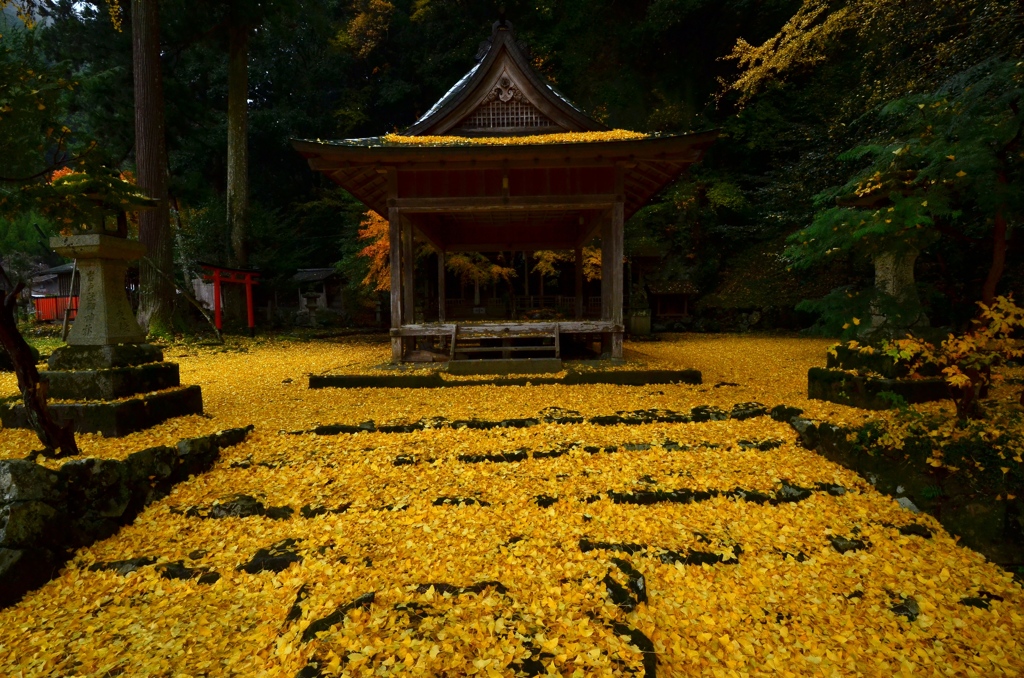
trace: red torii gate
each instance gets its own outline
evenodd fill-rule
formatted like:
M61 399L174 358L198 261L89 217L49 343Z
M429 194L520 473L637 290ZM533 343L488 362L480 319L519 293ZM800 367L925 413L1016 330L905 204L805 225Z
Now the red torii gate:
M218 330L222 330L222 302L221 283L227 283L244 284L246 289L247 319L251 337L255 332L253 300L252 287L259 284L258 279L261 274L255 271L230 268L200 263L205 272L203 278L204 282L213 282L214 288L214 308L215 324Z

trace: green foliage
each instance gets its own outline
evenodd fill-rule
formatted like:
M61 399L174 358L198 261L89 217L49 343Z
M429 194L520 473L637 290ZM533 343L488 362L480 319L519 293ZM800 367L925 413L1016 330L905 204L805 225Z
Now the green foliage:
M1018 103L1024 90L1024 63L987 62L964 72L928 95L913 95L892 101L879 109L876 122L885 127L884 134L839 156L842 161L861 165L843 184L818 194L816 201L822 208L811 226L793 235L788 253L797 266L807 266L852 249L864 251L891 251L902 246L922 249L939 238L935 226L957 224L971 207L989 215L1001 204L1018 211L1024 192L1004 175L1009 171L1019 171L1019 158L1008 152L1019 143L1023 118Z
M985 277L984 267L991 258L994 215L1001 209L1019 215L1012 193L1019 192L1019 77L1015 72L1024 53L1024 26L1019 19L1019 3L1003 0L958 0L938 6L927 0L854 0L842 3L805 0L784 27L767 41L739 41L732 55L740 67L738 75L725 81L721 101L738 101L742 107L730 130L754 152L771 155L773 163L750 194L765 215L796 232L788 253L796 267L825 266L835 268L883 248L925 247L923 259L935 278L935 259L941 256L941 309L958 317L971 314L964 302L978 298L975 280Z
M796 268L805 268L853 251L864 254L897 251L904 249L920 250L937 240L937 234L931 227L934 223L929 208L929 201L916 197L907 198L894 196L886 206L869 210L845 207L833 207L819 212L810 226L792 235L789 240L791 246L785 253Z
M327 256L336 260L335 267L345 275L348 296L356 305L368 307L375 305L379 295L369 286L363 284L370 269L367 259L358 255L366 243L359 240L358 233L365 209L364 205L342 189L335 187L317 191L311 200L296 206L296 222L312 243L320 247L328 244Z
M72 83L64 78L59 67L47 63L39 48L36 30L27 28L5 14L0 14L0 155L3 159L2 186L17 185L38 179L62 165L69 157L68 147L71 142L71 131L63 123L61 108L64 93L71 89ZM9 188L0 194L0 209L7 203Z
M1012 100L1012 90L995 86L997 70L971 72L959 86L954 77L1000 54L999 64L1015 64L1021 32L1010 1L957 0L940 8L925 0L859 0L839 4L813 0L656 0L645 3L586 0L531 3L515 0L503 4L538 71L585 110L614 127L674 133L715 126L724 134L694 173L653 200L627 226L627 251L635 262L657 255L643 280L692 285L715 304L741 308L809 296L859 280L861 251L912 236L928 257L943 254L943 308L962 310L971 299L966 292L987 252L993 204L1005 205L1012 229L1019 220L1013 200L995 200L1022 185L1014 164L1002 189L970 152L956 150L952 177L925 172L931 157L942 159L940 138L975 139L982 160L982 133L1013 139L993 104ZM224 200L227 86L224 29L233 20L255 26L250 36L250 185L263 216L252 254L284 284L287 266L310 267L338 263L358 293L366 272L357 236L360 208L341 205L325 176L311 173L289 144L291 138L344 138L401 130L421 115L474 63L472 57L498 15L494 3L461 3L448 0L354 0L191 3L169 0L161 3L161 35L172 198L184 217L178 244L208 259L224 250L211 212L195 244L186 244L189 216ZM130 33L114 30L105 5L56 0L46 3L47 20L32 38L57 77L81 84L61 95L67 102L59 122L99 144L89 156L118 169L131 162L133 130ZM858 190L852 179L885 169L886 161L920 176L911 192L880 208L835 203ZM820 260L830 265L787 273L779 258L779 240L828 211L801 267ZM722 61L740 36L759 48L758 77L737 86L736 62ZM959 109L926 108L931 137L915 121L924 115L911 97L924 92ZM734 84L714 106L717 77ZM895 157L897 143L909 148Z
M41 256L49 253L48 239L56 234L58 230L51 222L36 213L27 212L15 215L8 219L0 218L0 255L5 255L11 253L20 253L27 256Z
M882 391L877 395L880 399L886 402L893 407L900 410L907 410L909 406L905 398L898 394L891 391Z
M26 213L35 213L55 222L63 229L100 225L106 215L151 204L120 172L103 166L94 141L84 139L67 127L69 95L75 84L63 74L67 65L49 62L42 53L36 29L11 21L5 13L0 18L0 155L5 160L0 180L0 216L13 220Z
M824 337L838 337L842 339L853 339L861 335L867 324L867 320L874 313L883 314L900 321L904 309L895 299L872 288L862 289L846 286L834 290L819 299L806 299L797 304L797 309L814 314L815 323L807 330L808 334Z
M787 255L798 269L825 263L852 252L868 255L884 252L922 251L950 232L962 238L985 235L992 229L993 215L999 212L1003 218L1018 219L1024 205L1020 149L1024 117L1020 104L1024 90L1024 63L990 60L961 72L931 93L910 95L882 106L873 116L879 135L839 156L841 161L859 166L844 183L820 193L815 202L821 207L810 226L792 234ZM838 308L832 299L823 301L822 308Z

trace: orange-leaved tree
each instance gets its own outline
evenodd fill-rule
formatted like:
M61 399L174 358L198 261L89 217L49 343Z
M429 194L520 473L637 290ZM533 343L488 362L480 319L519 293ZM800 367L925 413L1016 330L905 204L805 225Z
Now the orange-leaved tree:
M992 382L1001 378L991 370L1005 360L1024 358L1024 343L1018 337L1024 330L1024 308L1017 306L1011 295L998 297L990 306L980 302L981 312L971 331L960 337L951 334L938 346L913 336L883 343L883 353L909 366L913 375L926 365L934 365L940 368L949 387L950 397L955 402L958 419L980 418L982 414L979 404L980 395ZM1021 404L1024 405L1024 391L1021 392Z
M361 222L357 237L363 241L369 241L357 254L367 259L368 269L363 281L364 286L375 291L385 292L391 289L391 274L389 222L374 211L368 211ZM454 273L465 283L487 284L502 281L507 282L516 276L515 269L503 265L500 261L495 262L478 253L451 253L446 258L446 268Z
M360 250L359 255L368 259L368 270L363 280L363 285L376 291L391 291L390 246L389 222L376 212L371 210L365 213L358 232L359 240L370 241L364 248Z
M496 261L478 252L459 252L450 254L446 258L446 268L457 275L463 283L482 285L503 282L508 283L518 275L513 267L505 266L503 257L499 256Z
M562 263L571 263L575 261L575 254L571 251L540 250L534 253L533 257L537 262L531 270L539 273L545 277L555 277L558 272L557 264ZM601 280L601 249L597 247L583 247L582 252L583 275L587 281Z

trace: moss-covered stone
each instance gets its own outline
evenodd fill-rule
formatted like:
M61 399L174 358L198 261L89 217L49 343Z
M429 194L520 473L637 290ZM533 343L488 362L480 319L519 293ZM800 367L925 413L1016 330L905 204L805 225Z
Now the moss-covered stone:
M159 362L136 366L89 370L65 371L42 371L40 376L49 383L48 396L53 399L82 401L93 400L114 400L142 393L150 393L180 386L179 366L174 363Z
M150 344L122 344L120 345L92 346L66 346L55 349L48 360L49 369L55 371L94 370L129 367L163 361L163 352L160 347Z
M476 386L483 384L499 386L513 386L558 384L571 385L600 384L634 386L660 385L673 383L702 384L702 373L697 370L625 370L582 372L570 370L565 377L502 377L498 376L477 380L446 381L437 373L401 375L310 375L308 388L430 388Z
M961 543L981 553L994 562L1002 564L1020 563L1024 559L1024 501L1021 497L1005 498L1006 492L980 478L963 473L953 473L932 467L927 461L935 451L935 441L922 437L909 437L898 452L887 451L874 443L876 433L870 425L852 431L829 424L795 418L790 422L800 437L801 444L816 451L830 461L838 463L862 476L877 490L898 500L910 500L915 507L936 517L947 530L961 539ZM953 454L949 448L943 448L944 453Z
M110 402L84 403L53 403L48 406L51 415L58 424L73 422L77 433L97 433L109 437L119 437L148 428L171 418L193 414L201 414L203 410L201 390L199 386L189 386L183 388L167 390L132 399ZM29 428L24 405L20 403L0 404L0 425L9 428Z
M208 470L219 457L220 449L243 441L253 427L249 426L182 441L177 447L162 446L136 452L123 461L91 458L71 460L55 472L25 460L0 461L0 608L15 602L26 592L48 581L74 548L83 547L114 534L122 526L131 522L146 505L168 493L173 485L193 474Z

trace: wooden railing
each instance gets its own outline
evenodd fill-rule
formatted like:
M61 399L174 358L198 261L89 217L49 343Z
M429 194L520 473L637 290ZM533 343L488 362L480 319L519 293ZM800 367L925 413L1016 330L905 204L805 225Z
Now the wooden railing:
M575 317L575 297L563 295L523 295L514 297L511 303L507 298L482 299L480 304L474 304L472 299L451 298L446 300L446 317L453 319L460 318L495 319L518 318L527 311L552 310L569 320ZM599 318L601 313L601 296L584 297L584 318ZM428 305L427 310L428 316L437 317L437 301Z

